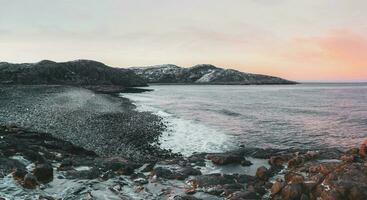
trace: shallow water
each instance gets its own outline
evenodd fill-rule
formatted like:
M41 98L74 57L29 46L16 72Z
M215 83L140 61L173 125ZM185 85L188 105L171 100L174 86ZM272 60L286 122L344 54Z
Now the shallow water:
M162 146L184 154L189 154L196 151L201 152L225 151L241 144L254 147L289 148L318 148L335 147L344 149L356 146L367 137L367 84L360 83L356 84L315 84L251 86L193 85L155 85L150 87L155 91L137 94L122 94L131 99L138 105L138 109L151 111L165 118L170 127L163 136L161 140Z

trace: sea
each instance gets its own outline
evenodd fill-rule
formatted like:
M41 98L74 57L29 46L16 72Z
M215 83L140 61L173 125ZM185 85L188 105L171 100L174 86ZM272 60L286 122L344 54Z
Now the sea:
M195 152L222 152L237 148L240 146L251 147L285 149L312 149L335 148L344 150L358 145L367 138L367 83L306 83L294 85L153 85L148 87L154 91L141 93L121 94L134 102L139 110L152 112L162 117L168 127L160 139L160 145L165 148L184 155L189 155Z

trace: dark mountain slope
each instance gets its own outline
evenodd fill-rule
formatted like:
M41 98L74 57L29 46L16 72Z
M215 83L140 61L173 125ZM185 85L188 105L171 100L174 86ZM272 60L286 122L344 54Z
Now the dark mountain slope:
M59 63L47 60L36 63L31 63L13 64L4 62L0 63L0 83L5 84L25 84L29 85L36 84L51 84L74 85L104 85L133 86L145 86L146 82L135 74L132 70L125 69L113 68L99 62L88 60L81 60L65 62L59 62Z

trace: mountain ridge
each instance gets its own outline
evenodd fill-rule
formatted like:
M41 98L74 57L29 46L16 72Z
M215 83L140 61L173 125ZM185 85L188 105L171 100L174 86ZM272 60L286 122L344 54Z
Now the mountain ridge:
M130 87L137 86L147 86L146 82L135 74L132 70L126 69L114 68L106 65L101 62L90 60L78 60L63 62L57 62L49 60L44 60L34 63L19 63L17 64L5 62L0 62L0 84L23 84L27 85L44 84L78 85L113 85Z
M182 67L172 64L165 64L161 65L157 65L141 67L133 67L127 68L133 70L136 74L142 78L148 83L175 84L226 84L245 85L268 84L297 84L297 82L291 81L281 78L273 76L259 74L247 73L232 69L226 69L222 68L209 64L200 64L187 68Z

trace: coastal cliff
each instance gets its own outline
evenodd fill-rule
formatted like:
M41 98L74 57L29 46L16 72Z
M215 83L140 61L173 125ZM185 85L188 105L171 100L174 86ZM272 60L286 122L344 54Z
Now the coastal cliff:
M168 64L166 65L160 65L144 67L135 67L129 68L132 70L139 76L149 83L181 84L222 84L245 85L272 84L297 84L295 82L272 76L248 73L246 73L231 69L225 69L217 67L213 65L206 64L196 65L192 67L188 68L180 67L176 65Z

